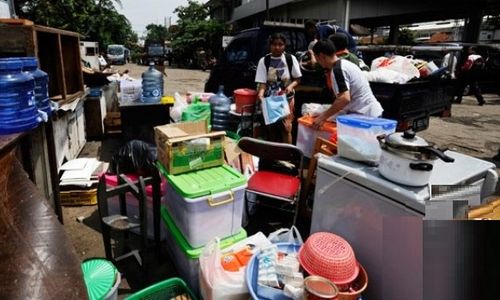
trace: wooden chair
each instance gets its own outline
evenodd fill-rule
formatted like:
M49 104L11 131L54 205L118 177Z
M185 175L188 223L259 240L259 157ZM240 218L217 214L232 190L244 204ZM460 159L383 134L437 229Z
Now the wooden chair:
M117 261L130 256L134 256L142 267L142 255L147 246L147 201L145 189L147 185L152 184L154 191L154 197L160 197L159 192L159 176L156 174L150 177L144 178L140 175L137 181L133 182L128 177L123 174L118 175L118 186L110 188L107 187L105 176L101 176L98 188L98 211L100 216L101 226L106 258L113 261ZM141 245L139 250L134 250L126 254L119 257L114 257L111 245L111 230L122 231L125 237L125 248L128 237L127 231L134 228L140 228ZM139 204L139 219L133 218L127 216L125 197L125 193L131 193L137 200ZM119 195L120 201L120 214L116 215L109 215L108 208L108 198ZM155 238L158 247L159 241L159 229L155 228Z
M321 153L330 156L334 156L337 152L337 145L321 137L318 137L315 142L312 156L309 165L306 179L304 185L302 197L303 206L302 210L307 212L307 200L309 195L309 191L311 186L311 183L314 177L317 165L317 159L316 154Z

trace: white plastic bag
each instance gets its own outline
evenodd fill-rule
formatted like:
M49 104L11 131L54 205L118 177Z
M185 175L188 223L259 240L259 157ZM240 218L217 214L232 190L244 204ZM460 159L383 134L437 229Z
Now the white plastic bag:
M255 246L254 251L266 246L272 245L262 232L258 232L250 237L233 245L229 248L220 250L220 242L218 237L207 244L199 258L200 265L199 276L200 291L203 299L208 300L245 300L250 298L245 276L246 271L246 267L242 267L238 272L233 272L225 271L221 264L221 258L223 252L237 251L249 244Z
M302 115L306 115L306 114L311 116L314 117L318 116L328 109L331 105L332 104L328 104L308 103L304 103L301 110L302 114Z
M420 76L419 70L413 65L411 56L405 57L398 55L394 55L391 57L379 57L373 60L371 66L371 71L374 71L380 68L385 68L402 73L408 76L410 79L415 78L419 78Z
M125 79L120 81L120 103L122 104L126 104L140 99L142 91L142 81L140 80L129 80Z
M175 92L174 97L175 101L173 106L170 110L170 115L172 119L176 122L180 122L181 120L183 110L188 106L188 104L185 99L185 98L181 96L178 92Z
M262 107L262 112L264 119L265 125L273 124L274 123L290 114L290 110L286 95L280 95L276 96L265 97L261 103Z
M303 244L303 240L300 233L296 227L292 226L291 228L283 228L279 229L276 231L269 234L268 239L270 242L275 243L290 243L298 245L302 245Z
M405 74L390 69L384 68L380 68L378 69L373 71L367 72L363 72L366 78L369 82L395 83L402 84L408 82L411 78Z

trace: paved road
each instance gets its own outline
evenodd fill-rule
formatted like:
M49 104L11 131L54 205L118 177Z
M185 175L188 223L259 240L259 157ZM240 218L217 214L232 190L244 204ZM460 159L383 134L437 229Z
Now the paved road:
M464 97L462 104L454 104L452 108L452 116L448 118L432 118L428 129L417 134L420 136L435 143L441 147L447 147L450 149L476 157L494 162L500 167L500 96L488 94L485 97L487 103L483 106L478 106L474 97ZM203 91L204 84L209 75L209 71L193 70L171 68L167 67L166 70L168 77L165 78L165 95L172 95L176 91L184 95L187 91ZM147 67L133 64L129 64L115 68L122 70L129 69L129 75L136 78L140 78L140 75Z
M203 92L205 82L209 75L209 71L182 69L166 67L165 73L168 75L164 79L164 95L174 95L175 92L179 92L181 95L191 91L195 91ZM129 76L137 79L141 79L141 75L148 67L134 64L127 64L123 66L113 66L113 68L122 71L129 70Z

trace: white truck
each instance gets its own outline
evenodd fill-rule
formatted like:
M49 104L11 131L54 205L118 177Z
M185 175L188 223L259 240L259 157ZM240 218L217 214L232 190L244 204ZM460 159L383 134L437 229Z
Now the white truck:
M81 58L87 65L88 66L93 69L100 70L99 58L99 47L98 42L86 41L80 41L80 52Z

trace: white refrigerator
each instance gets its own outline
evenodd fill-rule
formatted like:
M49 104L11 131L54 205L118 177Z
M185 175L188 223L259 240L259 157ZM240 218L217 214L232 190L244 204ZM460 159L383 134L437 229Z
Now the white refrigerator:
M346 239L354 249L357 259L367 271L369 280L368 287L363 296L363 300L414 300L421 300L423 296L422 288L423 282L423 228L422 223L425 217L426 206L445 216L449 215L444 209L430 201L430 186L420 187L412 187L400 185L387 180L378 173L377 167L372 167L336 156L332 157L321 157L318 161L317 175L310 234L321 231L332 232ZM468 185L478 187L477 199L483 199L494 192L498 178L494 164L455 152L447 151L446 154L455 158L455 163L445 163L440 160L436 161L429 185ZM479 202L472 197L471 202Z

